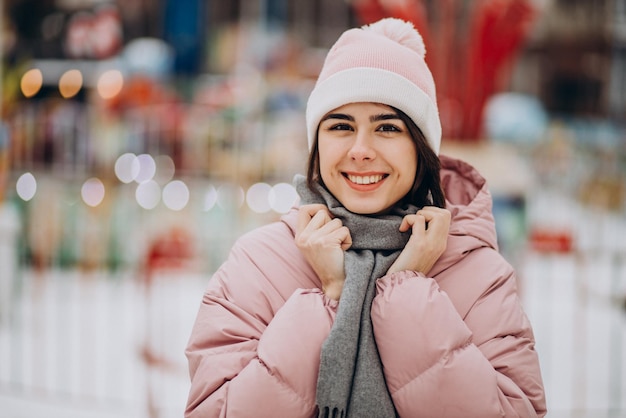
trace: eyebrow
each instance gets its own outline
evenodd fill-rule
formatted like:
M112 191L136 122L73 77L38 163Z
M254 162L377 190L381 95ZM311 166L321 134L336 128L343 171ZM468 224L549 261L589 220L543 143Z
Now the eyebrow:
M381 114L370 116L370 122L374 122L386 120L398 120L401 118L397 114L393 113L385 113ZM354 122L355 120L353 116L347 114L337 113L332 113L325 116L321 121L322 122L326 120L333 119L337 119L350 121Z
M350 115L339 113L332 113L327 115L320 121L322 122L326 120L333 119L337 119L351 121L355 121L354 117Z
M375 122L385 120L399 120L400 118L397 114L393 113L386 113L384 114L378 114L371 117L370 118L370 122Z

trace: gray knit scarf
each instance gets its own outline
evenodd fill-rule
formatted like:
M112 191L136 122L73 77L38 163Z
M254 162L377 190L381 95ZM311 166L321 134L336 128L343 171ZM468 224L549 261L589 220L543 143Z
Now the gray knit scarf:
M398 228L404 215L416 213L418 207L394 208L390 213L380 216L370 216L354 214L345 208L321 184L316 184L315 191L309 189L303 176L297 175L293 181L303 204L320 203L326 205L333 216L340 219L350 231L353 246L345 252L344 262L346 277L334 323L329 335L322 347L321 360L317 385L317 402L320 418L369 417L385 418L397 416L391 397L388 391L374 337L370 314L372 302L375 295L375 282L377 278L384 276L408 241L411 232L401 233Z

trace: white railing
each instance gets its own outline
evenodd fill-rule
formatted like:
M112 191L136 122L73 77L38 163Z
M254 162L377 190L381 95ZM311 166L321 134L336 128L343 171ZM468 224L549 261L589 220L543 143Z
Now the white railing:
M32 405L45 405L66 414L99 412L104 417L180 417L184 409L189 383L184 349L208 278L182 271L156 272L149 286L132 272L112 275L100 272L83 273L75 270L50 270L43 272L27 271L21 273L11 315L0 331L0 396L10 407L25 408L18 400L25 399Z

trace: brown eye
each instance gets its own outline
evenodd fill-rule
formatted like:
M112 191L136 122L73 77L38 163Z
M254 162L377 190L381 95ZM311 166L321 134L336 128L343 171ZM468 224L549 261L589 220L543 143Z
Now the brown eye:
M331 125L328 129L328 130L335 131L352 130L352 128L349 124L345 123L336 123L338 124Z
M379 126L377 130L383 132L402 132L402 130L398 127L396 125L390 124L383 124Z

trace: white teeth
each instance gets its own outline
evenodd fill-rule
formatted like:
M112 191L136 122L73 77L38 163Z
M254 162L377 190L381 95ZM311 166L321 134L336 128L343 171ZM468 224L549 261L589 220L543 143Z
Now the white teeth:
M384 175L380 175L360 176L348 175L349 180L354 183L359 184L373 184L378 182L382 180Z

